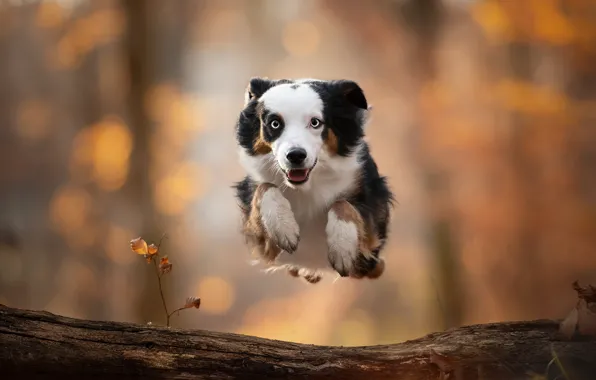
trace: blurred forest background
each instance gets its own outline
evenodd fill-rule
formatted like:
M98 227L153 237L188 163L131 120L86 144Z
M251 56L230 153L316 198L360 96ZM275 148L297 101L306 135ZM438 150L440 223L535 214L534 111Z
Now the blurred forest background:
M395 342L460 324L564 316L574 303L573 280L596 283L596 2L592 0L178 0L174 1L96 0L0 0L0 303L85 318L164 324L154 271L128 245L137 235L155 243L167 232L163 247L174 267L164 280L169 308L181 305L187 296L202 297L201 310L183 312L172 320L174 326L236 332L309 343L353 345ZM233 129L251 76L347 78L360 82L374 108L367 136L382 172L388 176L399 203L394 212L385 274L377 281L325 280L314 286L281 273L266 275L249 265L248 251L239 232L240 214L230 186L244 175L237 161Z

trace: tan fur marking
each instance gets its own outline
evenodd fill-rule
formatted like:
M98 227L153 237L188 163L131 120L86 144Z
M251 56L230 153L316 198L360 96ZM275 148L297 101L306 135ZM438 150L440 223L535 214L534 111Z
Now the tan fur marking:
M373 228L371 228L371 223L365 223L357 209L347 201L342 200L334 203L332 207L339 220L350 222L354 223L357 227L359 240L359 250L366 256L372 256L372 251L380 245L379 241Z
M272 149L271 145L266 141L263 135L263 122L262 118L263 110L264 105L259 102L256 107L256 112L259 119L260 124L259 135L254 142L254 150L256 154L262 155L270 153Z
M258 185L255 191L252 201L252 206L253 208L257 208L260 210L262 198L266 191L273 187L275 187L276 186L270 183L263 183Z
M333 155L337 154L338 148L338 142L337 137L333 131L329 128L327 130L327 136L324 142L327 150L331 155Z
M266 141L264 139L262 135L262 129L259 137L255 140L254 145L254 152L259 155L269 154L272 150L271 145Z
M362 219L360 213L348 201L344 200L339 200L334 203L331 207L339 220L353 222L358 224L358 223L362 224Z
M262 198L265 192L270 188L275 186L269 183L263 183L258 186L253 196L250 213L244 224L243 232L250 244L253 257L261 258L267 263L272 264L281 251L270 239L262 223L260 210Z
M366 255L371 255L373 251L379 247L381 243L371 221L364 221L356 208L346 201L339 201L335 203L341 202L343 203L333 208L339 220L350 221L356 224L358 231L360 243L360 250Z

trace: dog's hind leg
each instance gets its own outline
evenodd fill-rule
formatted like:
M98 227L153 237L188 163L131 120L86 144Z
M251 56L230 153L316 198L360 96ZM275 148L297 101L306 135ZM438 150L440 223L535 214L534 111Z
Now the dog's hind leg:
M328 213L328 220L326 228L328 251L328 259L331 266L343 277L364 278L377 278L384 272L384 261L379 256L381 245L372 223L365 220L356 208L346 200L335 201Z

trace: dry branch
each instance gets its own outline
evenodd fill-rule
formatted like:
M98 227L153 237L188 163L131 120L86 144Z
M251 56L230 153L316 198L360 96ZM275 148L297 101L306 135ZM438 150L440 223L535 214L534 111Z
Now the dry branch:
M362 347L329 347L297 344L234 334L138 325L127 323L81 320L59 316L46 312L21 310L0 305L0 379L35 378L117 379L141 377L145 379L156 378L181 379L371 379L530 379L532 373L543 374L549 367L549 380L562 374L552 359L551 347L572 380L596 378L596 341L584 339L569 341L559 338L558 321L544 320L467 326L394 345Z

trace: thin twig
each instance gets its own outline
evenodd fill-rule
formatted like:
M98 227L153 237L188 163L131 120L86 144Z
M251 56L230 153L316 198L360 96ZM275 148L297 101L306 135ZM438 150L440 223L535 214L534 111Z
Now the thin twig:
M153 260L155 268L158 281L159 289L162 301L162 302L166 316L167 327L169 327L169 314L167 308L165 299L162 287L161 279L161 275L160 275L158 266L157 261L154 256Z
M158 254L159 252L159 250L161 246L163 239L167 237L165 232L164 232L161 237L157 246Z
M160 275L156 257L159 257L160 250L163 239L167 237L165 231L160 238L160 239L157 246L157 255L156 255L152 258L154 262L154 265L156 270L156 274L158 281L159 289L162 302L166 316L166 322L168 328L169 326L169 319L170 315L168 312L165 299L163 292L161 281L161 275Z
M168 313L167 321L169 327L169 320L171 316L177 312L178 312L187 308L188 307L181 307L173 311L169 314Z

